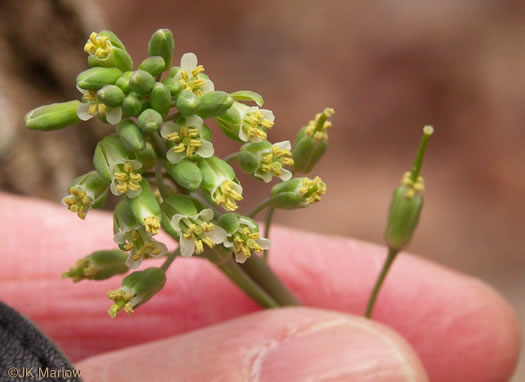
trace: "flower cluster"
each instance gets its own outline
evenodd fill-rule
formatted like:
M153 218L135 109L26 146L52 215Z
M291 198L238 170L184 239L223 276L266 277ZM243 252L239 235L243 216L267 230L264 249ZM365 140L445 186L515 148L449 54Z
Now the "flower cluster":
M253 217L262 209L297 209L318 202L327 189L320 178L294 177L294 174L310 172L326 150L328 121L334 110L327 108L298 133L294 147L287 141L272 143L268 140L268 133L275 123L274 112L262 108L264 101L260 95L251 91L228 92L217 90L194 53L183 53L178 65L171 65L174 46L172 32L162 28L153 34L148 45L149 56L136 67L122 42L110 30L91 34L84 47L89 68L78 74L76 85L82 95L79 100L43 106L28 112L24 120L29 128L39 130L54 130L97 117L102 123L115 127L97 145L93 159L94 170L74 180L63 203L81 218L85 218L91 208L102 208L110 192L120 200L114 210L114 240L121 250L97 252L95 256L84 258L64 276L77 281L84 279L103 279L138 267L145 259L166 257L163 267L132 272L124 281L123 288L107 293L114 302L109 313L114 316L122 309L129 312L153 296L165 283L165 271L176 255L208 257L221 267L229 266L227 273L235 282L236 273L232 269L269 249L268 231L262 233ZM268 183L277 180L271 191L270 198L250 214L236 213L243 198L243 189L233 167L234 163L255 179ZM226 136L242 144L238 152L223 158L217 156L218 149L213 143L209 121L215 122ZM179 249L171 253L156 236L161 229L179 242Z

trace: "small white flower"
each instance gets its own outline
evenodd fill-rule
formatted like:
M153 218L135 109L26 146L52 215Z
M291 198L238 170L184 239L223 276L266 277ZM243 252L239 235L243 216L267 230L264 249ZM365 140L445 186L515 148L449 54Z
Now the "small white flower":
M179 235L181 255L186 257L191 256L195 253L200 255L204 250L204 244L211 248L218 244L222 243L226 237L226 232L220 227L210 222L213 218L214 214L211 209L204 209L197 214L192 216L188 216L180 214L175 214L170 221L173 228Z
M77 109L77 114L79 118L84 121L89 120L98 114L105 115L107 122L112 125L116 125L121 121L122 117L122 110L121 106L112 108L108 107L104 104L98 101L96 97L96 91L92 90L84 90L77 86L77 89L83 94L82 99L83 103L80 104Z
M273 176L278 176L283 182L292 178L292 172L282 167L285 166L291 166L295 163L291 157L291 146L290 141L284 141L273 144L271 148L257 152L257 158L260 166L254 171L254 176L260 178L266 183L268 183L272 180Z
M261 109L257 106L253 106L246 109L241 116L241 125L239 131L239 137L242 141L255 143L266 139L267 137L266 130L271 128L274 124L275 117L271 110Z
M128 160L114 165L111 170L113 176L110 187L112 193L117 196L124 194L129 198L134 198L139 195L142 191L140 184L142 177L137 171L142 168L142 162L135 160Z
M152 234L141 228L133 230L125 231L121 231L115 234L113 241L126 251L130 251L126 264L130 268L134 269L139 267L143 260L150 258L164 257L167 252L167 247L162 243L152 238Z
M204 72L204 68L202 65L198 65L197 56L193 53L185 53L181 59L180 69L174 78L182 84L184 90L190 90L198 96L201 97L206 93L214 90L214 85L212 81L208 79L199 77L199 74Z
M265 238L261 238L259 232L257 224L253 220L239 216L239 228L231 234L229 234L222 244L227 248L232 248L235 255L235 258L238 263L243 263L255 252L261 253L265 250L270 248L270 240Z
M213 145L208 141L201 137L203 130L203 120L196 115L185 117L181 117L175 122L168 122L163 125L161 129L161 136L174 144L167 152L166 157L171 163L176 164L183 160L186 157L191 159L194 156L205 158L211 157L214 153Z

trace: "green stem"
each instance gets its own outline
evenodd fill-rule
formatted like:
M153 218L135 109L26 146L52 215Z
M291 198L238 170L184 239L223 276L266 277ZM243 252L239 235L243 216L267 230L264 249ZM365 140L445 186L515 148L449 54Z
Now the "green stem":
M425 126L423 129L423 136L420 142L413 165L410 178L412 182L416 182L418 177L421 170L423 160L428 142L433 132L433 128L430 126Z
M269 239L269 234L270 228L272 221L273 215L275 211L275 207L270 207L267 212L265 220L264 237ZM268 258L268 251L266 248L263 253L263 258L266 262Z
M159 160L156 165L155 174L156 179L157 183L157 186L162 197L165 198L168 194L166 187L165 183L164 185L163 170L164 160Z
M149 134L149 135L151 139L151 143L158 157L164 159L168 150L165 144L162 139L158 133L159 132L153 132Z
M223 160L230 164L236 160L237 160L239 156L239 152L234 152L224 157Z
M179 248L174 251L168 253L165 261L160 268L166 272L169 267L176 257L180 255L180 248Z
M247 216L251 218L253 218L260 212L271 205L271 199L269 198L262 201L262 202L249 212Z
M372 313L377 296L379 292L387 274L396 256L400 251L397 249L389 248L388 251L387 257L373 289L372 293L369 299L365 314L365 317L370 318Z
M276 275L272 270L266 261L254 253L245 263L239 265L241 269L252 279L278 302L280 306L297 306L302 304L298 300Z
M276 308L281 305L253 279L246 273L242 270L236 262L234 262L232 257L230 254L225 260L222 254L218 254L211 249L209 259L212 262L242 290L255 301L265 308Z

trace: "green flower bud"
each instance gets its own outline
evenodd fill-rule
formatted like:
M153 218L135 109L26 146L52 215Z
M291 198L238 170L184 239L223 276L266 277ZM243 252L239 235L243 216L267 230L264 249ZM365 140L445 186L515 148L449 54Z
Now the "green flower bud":
M24 120L27 127L33 130L37 130L48 131L60 129L79 122L81 122L77 115L77 109L80 104L78 100L51 104L39 107L30 111L25 115Z
M89 90L97 90L101 88L106 85L113 85L119 79L122 74L122 71L116 68L95 67L82 72L77 76L76 82L78 86L82 89Z
M189 90L184 90L179 93L175 105L180 113L186 116L195 114L199 106L200 102L200 98L196 94Z
M145 171L154 168L157 162L157 156L153 147L148 141L144 150L139 151L135 153L136 157L136 159L142 163L143 165L143 170Z
M183 87L181 83L173 77L169 77L162 81L162 82L168 89L172 97L175 97L182 91Z
M131 76L134 73L131 71L127 71L116 81L115 85L119 87L125 94L129 93L131 89L130 88L129 83Z
M390 206L388 219L384 237L387 245L391 249L399 251L408 245L418 224L423 204L423 197L424 183L423 178L419 175L421 168L424 155L428 141L433 132L432 126L425 126L423 130L424 134L418 149L412 170L404 174L400 185L394 191Z
M89 209L102 207L107 199L109 186L109 182L99 176L96 171L92 171L74 179L69 189L69 194L62 199L62 203L67 206L69 210L77 214L81 219L85 218Z
M150 102L151 108L158 112L164 117L168 115L171 105L171 95L169 89L165 85L158 81L154 86L151 92L150 97Z
M331 127L331 122L325 120L334 113L334 109L326 108L323 112L316 115L315 119L310 121L308 126L302 128L297 135L292 151L294 163L294 168L296 172L309 173L320 159L326 150L328 135L325 131Z
M143 70L138 70L133 73L130 79L129 83L131 90L139 95L149 95L155 84L155 79L150 73Z
M168 69L171 65L173 52L174 48L174 41L172 33L169 29L159 29L153 33L148 44L148 52L150 56L160 56L164 59L165 65L163 71Z
M188 159L184 159L175 165L169 162L166 162L165 168L170 175L177 184L191 191L197 190L200 186L202 182L202 176L201 172L199 168L195 163Z
M89 66L115 67L125 72L133 69L133 63L130 56L126 51L122 42L118 39L116 35L109 31L103 31L98 34L93 32L90 36L84 47L84 51L89 54L88 59Z
M173 66L172 68L171 66L168 76L168 78L171 78L176 77L180 70L180 67L178 66Z
M132 120L128 119L124 119L118 124L116 129L117 135L126 149L132 152L140 151L145 149L146 145L146 141L144 135L142 131Z
M259 107L262 107L264 103L263 97L257 93L256 92L244 90L245 91L239 91L232 93L231 92L231 97L236 101L252 101L256 103Z
M117 136L106 136L97 144L94 155L93 162L95 168L100 176L108 182L112 181L113 177L113 169L115 165L122 163L129 159L130 154Z
M113 318L123 309L128 313L132 313L134 309L146 302L162 289L165 284L166 280L165 272L160 268L147 268L141 271L136 271L125 278L122 283L122 287L116 290L108 291L107 295L114 303L107 312Z
M121 105L123 100L125 96L124 92L117 86L113 85L106 85L100 89L96 94L97 100L101 102L110 107L116 107Z
M242 188L235 176L233 168L226 162L214 156L207 158L203 158L199 161L199 165L203 178L201 187L205 194L215 203L232 212L238 208L236 201L242 200Z
M129 116L138 116L141 112L143 108L144 102L139 99L136 94L132 93L130 93L123 99L122 104L122 111L124 115Z
M132 212L135 217L144 227L145 231L155 235L159 232L161 220L161 211L160 206L149 184L146 179L141 179L140 185L142 192L134 198L129 200L129 205Z
M155 110L151 109L146 109L139 115L138 120L138 125L143 131L147 133L156 131L160 128L163 123L163 119L161 114Z
M82 258L78 260L75 267L71 267L69 271L62 274L62 278L71 278L75 283L85 279L92 280L104 280L116 275L126 273L129 269L125 263L128 256L125 252L118 250L106 250L102 251L97 251L88 256Z
M160 56L153 56L147 58L139 65L139 69L143 70L149 73L153 76L155 77L159 75L164 71L165 67L165 63L164 59Z
M228 93L221 91L211 91L204 94L201 98L196 113L199 116L204 119L206 118L217 117L223 114L231 107L233 103L233 99Z
M272 189L271 194L271 203L273 207L284 209L294 209L306 207L311 204L320 201L322 195L324 195L326 191L326 185L318 176L313 179L303 177L301 178L295 178L288 181L276 184Z
M257 169L259 165L259 161L256 155L248 151L241 150L238 157L239 163L240 166L243 171L249 174L252 174Z

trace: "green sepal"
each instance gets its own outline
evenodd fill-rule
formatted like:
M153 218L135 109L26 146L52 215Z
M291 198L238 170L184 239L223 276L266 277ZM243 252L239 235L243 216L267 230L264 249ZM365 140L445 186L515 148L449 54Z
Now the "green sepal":
M237 91L233 93L231 93L231 97L236 101L252 101L256 103L259 107L262 107L264 103L263 97L259 94L255 92L246 90L240 90L242 91Z
M123 72L133 70L133 62L129 54L124 50L120 48L113 46L110 51L109 55L104 58L99 58L91 54L88 59L88 64L93 67L93 66L98 65L101 67L112 68L117 68Z
M166 162L165 167L167 171L174 181L179 185L191 191L197 190L200 186L203 178L201 172L199 168L195 163L188 159L183 159L182 161L174 165L169 162Z
M203 139L210 142L212 141L212 133L210 128L205 124L202 125L200 136Z
M162 208L171 220L172 215L179 214L187 216L195 216L202 209L202 205L195 199L185 195L175 194L169 196L165 198L162 204Z
M145 303L161 290L165 284L166 280L165 272L160 268L147 268L141 271L135 271L123 279L122 286L128 288L133 291L134 295L133 299L135 302L132 308L136 308Z
M70 125L81 122L77 114L77 109L80 104L78 100L51 104L39 107L32 110L27 113L24 118L24 122L29 129L36 130L49 131L61 129Z
M140 182L141 192L138 196L129 200L129 205L131 210L137 221L143 224L146 218L150 217L154 217L158 218L160 223L161 215L161 211L160 206L147 180L143 178Z
M210 91L202 96L196 112L197 115L204 119L213 117L217 117L223 114L232 106L233 102L233 98L227 93L223 91Z
M129 83L131 90L139 95L149 95L154 86L156 82L154 77L148 72L143 70L136 70L132 75L130 79Z
M171 105L171 94L168 88L161 82L157 82L154 86L151 92L150 97L150 102L151 108L155 110L161 114L161 116L165 117L168 115Z
M110 183L113 177L112 169L115 164L121 163L126 160L129 159L130 155L121 141L117 136L107 136L97 143L93 159L93 164L99 175Z
M200 102L199 97L189 90L183 90L178 96L175 105L180 113L187 116L195 114L199 106Z
M243 122L241 113L238 106L238 102L234 102L232 106L222 115L216 118L217 123L224 133L230 138L236 141L241 142L243 141L239 137L239 131L241 127Z
M168 89L173 99L175 97L182 91L183 87L181 83L173 77L169 77L162 81L162 82Z
M235 173L233 169L228 163L221 159L215 156L208 158L202 158L199 162L199 167L201 171L203 178L201 186L202 189L210 192L226 179L231 180L236 180Z
M110 41L113 46L119 48L123 50L127 50L126 49L124 45L120 39L118 38L116 34L109 30L103 30L98 33L99 36L107 37Z
M418 224L423 204L423 196L421 192L410 190L405 186L399 186L394 190L388 216L387 225L384 236L386 243L389 248L400 250L408 245ZM407 197L407 192L414 193L412 197Z
M147 109L142 111L138 118L138 125L144 132L148 133L156 131L160 128L163 123L163 119L161 114L155 110L151 109Z
M277 184L272 188L271 193L271 202L273 207L283 209L295 209L307 206L304 201L304 198L299 191L302 186L302 182L304 178L293 178L293 179L283 182Z
M228 235L232 235L233 233L237 232L240 226L240 224L238 214L234 213L225 213L220 216L217 222L217 226L218 225L225 230Z
M305 133L306 127L303 127L298 133L292 149L292 153L294 162L294 169L296 172L307 173L311 172L314 167L321 158L327 148L327 141L316 139Z
M89 90L97 90L101 88L106 85L112 85L122 76L122 71L116 68L99 67L95 67L89 69L82 72L77 76L76 81L77 85L82 89Z
M164 71L165 67L165 62L163 58L163 57L156 55L158 56L155 56L149 57L142 61L143 62L139 65L139 69L145 71L149 73L153 76L155 77L159 75Z
M254 154L248 151L240 151L238 158L241 169L245 172L249 174L252 174L259 166L259 162Z
M122 104L122 109L123 115L129 117L134 116L138 116L141 112L143 108L144 102L139 99L135 93L130 93L123 99Z
M173 66L172 68L171 66L168 76L168 78L172 78L176 76L180 70L180 67L178 66Z
M71 267L69 271L62 274L62 278L72 278L72 281L76 283L84 279L93 280L105 280L119 274L122 274L128 272L129 268L125 263L128 257L128 256L125 252L118 250L102 250L94 252L91 254L78 260L75 267Z
M116 107L121 106L123 100L125 96L124 92L116 85L105 85L99 90L97 92L96 96L98 100L104 104L109 107Z
M135 153L136 157L137 161L138 160L143 164L142 169L143 171L148 170L154 168L156 164L158 159L154 149L151 143L147 142L144 150L139 151Z
M134 152L144 150L146 146L146 141L143 133L141 129L130 119L124 119L117 125L116 130L117 135L120 139L125 148L131 152Z
M148 44L148 52L150 56L161 56L165 63L165 65L162 71L167 70L171 66L174 47L174 41L172 33L169 29L159 29L153 33Z
M129 203L126 199L122 199L117 205L114 209L113 216L113 230L114 234L121 232L127 232L139 229L141 226L133 214L130 208ZM119 244L120 249L124 250L125 244Z

